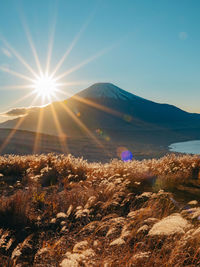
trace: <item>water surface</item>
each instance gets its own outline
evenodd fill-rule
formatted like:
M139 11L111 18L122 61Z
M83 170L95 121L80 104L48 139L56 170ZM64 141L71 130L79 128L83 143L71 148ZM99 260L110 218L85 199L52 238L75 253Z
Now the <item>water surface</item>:
M169 150L173 152L185 153L192 154L200 154L200 140L191 140L193 141L188 141L184 142L174 143L169 146Z

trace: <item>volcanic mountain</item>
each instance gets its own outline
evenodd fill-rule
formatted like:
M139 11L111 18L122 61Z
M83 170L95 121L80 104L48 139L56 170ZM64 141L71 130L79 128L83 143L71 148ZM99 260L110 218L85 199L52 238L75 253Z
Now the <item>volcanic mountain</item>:
M110 83L97 83L64 101L52 103L45 107L37 109L33 112L29 112L23 119L19 118L5 122L0 125L1 128L17 128L23 130L42 133L46 134L63 136L79 140L86 138L95 140L96 139L109 143L137 147L137 150L140 151L140 147L146 145L150 145L158 147L167 145L173 142L194 139L200 137L200 115L186 112L172 105L156 103L137 96L122 89Z

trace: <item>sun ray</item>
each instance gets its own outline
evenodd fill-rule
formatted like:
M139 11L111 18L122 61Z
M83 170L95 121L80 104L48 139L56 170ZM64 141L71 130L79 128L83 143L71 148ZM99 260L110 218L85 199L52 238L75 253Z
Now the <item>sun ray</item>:
M66 59L69 55L72 50L77 43L83 33L84 33L92 19L94 15L94 11L83 25L78 33L74 38L70 45L65 52L62 57L57 64L52 73L52 76L54 76L57 71L58 71Z
M95 108L105 112L107 113L121 118L123 115L124 114L120 112L110 108L97 103L92 101L91 100L82 98L77 95L74 95L67 93L62 90L57 89L59 90L57 91L63 94L73 98L80 102L84 103Z
M33 88L35 87L31 84L24 84L22 85L5 86L0 86L0 90L20 90L21 89L22 90L27 89L28 90L32 88Z
M47 53L46 71L44 72L49 73L50 66L52 53L53 47L54 39L56 28L56 24L57 10L56 10L53 21L53 27L52 25L51 30L52 28L49 42Z
M60 87L72 86L75 85L75 86L78 85L86 85L92 83L91 80L89 81L75 81L69 82L57 83L57 86ZM95 83L94 81L93 83Z
M33 91L25 95L21 98L20 98L13 103L12 106L16 105L17 104L31 96L35 94L34 93Z
M11 74L19 78L21 78L32 82L33 84L34 82L34 80L29 77L26 76L18 72L16 72L12 70L10 70L10 69L6 67L0 66L0 70L7 73Z
M82 121L62 102L59 102L59 103L63 108L72 118L86 133L86 134L94 140L99 146L100 147L108 154L106 155L110 155L110 152L106 150L104 145L97 139L95 135L92 134L92 133Z
M12 129L10 133L7 137L3 143L0 148L0 155L2 152L8 144L13 136L16 132L22 123L24 119L24 117L21 117L15 127L17 128Z
M34 75L34 77L38 78L37 77L38 75L36 73L31 67L23 58L5 39L5 38L1 36L0 38L3 42L10 50L21 63Z
M27 94L21 98L20 98L14 102L13 102L11 106L10 104L7 108L7 109L11 108L22 101L26 99L35 93L33 92L29 92L31 93ZM3 115L2 113L1 115Z
M61 74L55 78L56 81L62 79L64 77L65 77L70 74L91 62L98 58L110 50L112 48L108 47L110 48L106 48L100 51L94 55L88 58L77 65L66 71Z
M39 145L41 140L41 128L43 121L43 112L44 112L43 108L40 108L40 109L38 117L38 122L37 126L35 139L34 143L33 152L34 154L38 152Z
M15 128L12 129L10 133L7 137L3 143L0 147L0 154L1 154L8 144L16 132L19 128L20 126L23 122L26 116L22 116L24 117L20 117L16 125L15 124ZM37 95L33 100L31 104L32 106L38 97Z
M28 41L34 57L39 73L42 74L42 70L38 55L33 41L31 34L29 29L25 18L23 14L21 17L22 24L26 34L27 38Z
M59 139L62 151L64 154L67 153L69 153L69 151L66 140L67 138L66 134L63 131L59 121L55 110L53 104L50 105L50 106L53 117L57 131L57 132Z
M64 54L60 60L57 64L55 68L52 73L52 75L53 77L58 70L59 70L63 63L66 59L67 57L70 53L80 37L81 33L81 30L79 33L74 39L67 50L66 50Z

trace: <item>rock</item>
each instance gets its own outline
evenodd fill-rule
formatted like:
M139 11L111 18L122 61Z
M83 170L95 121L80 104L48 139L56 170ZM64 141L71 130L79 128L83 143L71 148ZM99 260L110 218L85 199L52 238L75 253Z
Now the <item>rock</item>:
M178 213L176 213L169 216L154 224L150 231L148 235L150 236L167 235L165 236L176 234L184 234L186 230L188 230L191 226L191 224Z

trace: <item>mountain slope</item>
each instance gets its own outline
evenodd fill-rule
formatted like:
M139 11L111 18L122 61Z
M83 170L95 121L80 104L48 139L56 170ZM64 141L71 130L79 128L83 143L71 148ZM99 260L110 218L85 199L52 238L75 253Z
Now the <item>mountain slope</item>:
M53 103L28 114L18 128L31 131L37 131L48 134L57 135L66 135L67 137L80 138L87 137L91 138L92 135L99 139L109 140L109 142L125 144L134 144L139 143L144 144L166 145L172 142L198 138L200 134L200 115L186 112L174 106L165 104L159 104L142 98L123 90L112 84L108 83L97 83L82 91L67 100ZM16 119L0 124L0 128L15 128L20 119ZM40 117L43 123L38 130L38 123Z
M108 83L97 83L75 95L76 96L83 98L91 99L92 100L103 105L109 106L113 106L114 110L119 110L122 112L126 112L134 117L146 122L151 123L155 123L161 125L167 126L169 123L169 127L171 127L174 121L177 125L175 126L182 125L188 126L187 122L193 123L195 122L199 124L200 115L186 112L172 105L166 104L160 104L137 96Z

